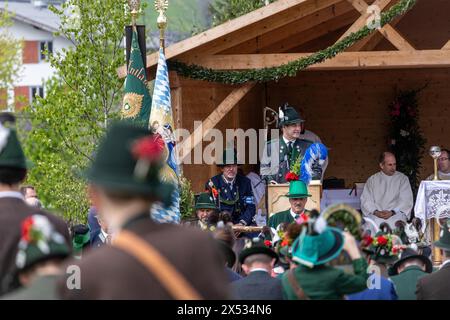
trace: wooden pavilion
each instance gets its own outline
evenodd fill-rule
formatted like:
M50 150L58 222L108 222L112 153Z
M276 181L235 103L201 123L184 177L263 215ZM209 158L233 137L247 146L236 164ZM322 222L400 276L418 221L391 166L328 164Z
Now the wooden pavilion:
M450 0L419 0L413 9L330 60L310 67L295 76L264 84L227 85L184 78L171 71L170 80L176 128L184 128L193 133L194 121L203 121L203 135L210 128L224 129L229 128L263 128L263 107L268 106L275 109L284 102L297 106L306 120L307 128L316 133L331 150L326 177L335 176L345 179L347 186L364 181L378 169L377 157L387 146L389 119L388 105L393 101L398 90L416 89L428 85L420 94L420 124L428 145L450 145L448 130L450 122L450 10ZM364 26L368 17L367 6L378 5L384 12L400 0L280 0L260 9L165 48L167 58L221 70L238 70L277 66L325 48ZM184 165L183 172L191 181L195 191L201 191L208 178L217 173L217 167L209 165ZM154 77L158 57L157 52L147 55L147 69L150 79ZM421 176L425 177L433 171L431 159L425 158ZM245 165L243 171L256 170L255 166ZM121 77L125 76L126 70L124 66L118 71Z

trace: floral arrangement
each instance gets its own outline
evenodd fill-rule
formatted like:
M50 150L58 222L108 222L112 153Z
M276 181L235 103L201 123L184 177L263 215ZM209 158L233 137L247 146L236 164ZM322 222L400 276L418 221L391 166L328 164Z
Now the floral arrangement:
M165 147L165 143L160 134L155 134L153 135L144 137L135 141L132 147L132 154L134 158L138 160L135 167L134 174L137 178L141 179L145 179L149 171L151 164L161 160L162 154Z
M402 244L401 245L401 241L397 241L400 242L395 244L394 235L390 234L385 234L372 237L369 235L364 236L360 243L362 248L372 252L377 253L383 256L387 255L391 256L395 256L399 254L399 253L407 248L407 246Z
M300 155L299 155L294 163L291 167L289 172L285 175L285 178L287 182L295 181L299 180L301 163L301 159Z

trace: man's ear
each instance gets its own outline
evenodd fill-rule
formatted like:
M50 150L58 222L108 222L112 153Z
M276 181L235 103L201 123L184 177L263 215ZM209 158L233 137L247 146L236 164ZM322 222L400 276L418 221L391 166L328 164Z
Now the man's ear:
M245 264L242 264L242 269L245 273L246 274L248 275L250 272L250 266Z
M272 270L274 268L276 260L274 257L271 261L271 265L270 263Z

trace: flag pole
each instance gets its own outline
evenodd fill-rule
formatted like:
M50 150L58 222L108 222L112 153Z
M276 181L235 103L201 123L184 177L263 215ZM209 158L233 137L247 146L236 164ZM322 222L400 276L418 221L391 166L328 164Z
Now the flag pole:
M155 8L159 15L157 19L157 24L160 31L160 49L162 49L164 54L165 52L165 30L167 26L167 19L165 13L168 7L168 0L155 0Z
M136 23L137 17L139 13L140 9L140 4L141 0L128 0L128 3L131 10L132 23L132 27L135 32L136 30Z

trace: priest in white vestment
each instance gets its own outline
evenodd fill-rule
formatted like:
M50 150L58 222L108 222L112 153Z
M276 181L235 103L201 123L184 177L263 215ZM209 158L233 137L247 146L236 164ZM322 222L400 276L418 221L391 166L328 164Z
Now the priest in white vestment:
M413 195L408 177L402 173L396 171L396 158L391 152L384 152L380 157L380 165L381 171L371 176L366 183L361 198L361 208L364 216L370 218L379 226L384 222L388 224L394 230L396 221L406 221L410 218L410 214L413 207Z
M448 149L441 149L441 154L437 160L438 160L438 176L439 180L450 180L450 153ZM433 180L435 174L431 174L426 180Z

